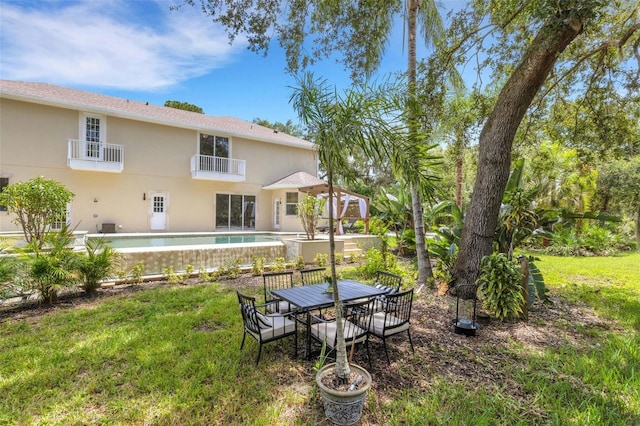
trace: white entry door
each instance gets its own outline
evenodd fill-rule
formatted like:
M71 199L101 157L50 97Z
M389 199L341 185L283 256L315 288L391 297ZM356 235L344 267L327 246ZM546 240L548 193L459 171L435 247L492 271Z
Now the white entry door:
M150 230L165 230L167 221L166 207L166 203L167 199L166 195L161 193L151 193L150 196Z
M280 199L274 199L273 220L273 227L275 230L280 229L280 206L281 204Z

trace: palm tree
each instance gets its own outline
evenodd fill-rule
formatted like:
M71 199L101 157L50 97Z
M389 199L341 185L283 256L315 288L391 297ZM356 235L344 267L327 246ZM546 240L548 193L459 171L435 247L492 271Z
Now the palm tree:
M418 145L417 110L411 106L416 98L417 72L417 62L416 45L418 20L421 20L425 44L428 44L442 32L442 23L434 0L407 0L407 21L408 43L407 81L408 87L407 94L409 99L408 118L410 124L409 137L414 143ZM418 284L425 284L428 278L433 276L426 246L426 237L424 228L422 198L420 190L415 184L411 184L410 188L412 199L412 206L414 218L414 227L416 242L416 251L418 267Z
M425 161L413 161L414 156L422 158L414 145L409 143L403 124L402 110L391 95L396 91L390 86L379 87L374 90L363 86L357 86L341 94L328 86L325 80L315 79L312 73L307 73L298 79L290 100L301 121L313 131L319 161L327 174L329 198L329 206L333 205L333 183L338 171L348 169L350 153L354 149L360 149L368 156L378 161L388 161L393 158L392 164L407 168L407 172L413 172L415 176L425 176L424 171L415 165L424 166ZM329 207L329 231L331 279L334 289L333 295L336 309L337 339L335 375L338 379L347 380L350 372L342 325L341 304L339 297L339 289L336 284L335 250L333 209Z

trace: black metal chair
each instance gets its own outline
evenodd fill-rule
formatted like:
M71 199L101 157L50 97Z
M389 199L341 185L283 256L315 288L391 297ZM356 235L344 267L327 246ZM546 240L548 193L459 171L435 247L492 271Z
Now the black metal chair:
M325 282L326 268L322 267L312 268L300 270L301 277L302 281L302 285L306 286L307 285L317 284Z
M402 283L402 278L401 276L384 271L377 271L374 286L378 288L386 289L388 294L393 294L399 291L400 287Z
M370 358L368 342L368 338L370 326L372 319L371 300L355 303L345 303L342 310L343 328L344 337L347 348L360 344L365 345L369 364L370 365ZM316 316L311 315L310 336L315 340L321 343L326 342L327 348L331 351L335 350L338 340L338 331L336 319L327 320Z
M266 305L256 305L254 297L244 295L237 291L238 299L244 325L244 331L240 351L243 348L247 333L258 341L259 345L259 350L256 362L256 366L258 364L261 356L262 345L274 341L293 335L294 339L295 356L297 357L297 321L290 319L293 313L285 314L272 314L266 315L258 311L258 308Z
M384 299L384 307L382 311L373 313L370 323L369 330L370 335L382 339L386 357L389 364L390 362L386 344L386 339L400 333L407 332L412 351L414 351L410 331L410 320L412 307L413 293L413 288L402 292L386 295Z
M287 302L280 299L271 293L271 291L281 289L293 287L293 271L287 271L283 272L268 272L263 274L264 292L264 298L267 312L274 313L286 313L291 311L292 309L291 305Z

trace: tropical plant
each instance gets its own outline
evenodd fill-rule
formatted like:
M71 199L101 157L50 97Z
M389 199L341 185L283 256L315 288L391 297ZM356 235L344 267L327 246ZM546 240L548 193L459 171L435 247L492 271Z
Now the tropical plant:
M259 276L263 274L265 269L266 259L267 258L263 257L253 256L252 261L252 265L251 272L253 276Z
M385 223L385 231L389 230L395 233L397 239L399 239L407 229L413 229L413 214L411 204L411 194L404 184L395 185L395 195L381 187L372 204L372 207L378 210L377 217Z
M14 223L20 226L28 244L34 241L38 248L42 248L47 232L51 226L57 222L66 222L60 218L66 218L67 205L72 199L74 195L62 184L54 180L49 180L42 177L37 177L27 181L14 183L6 186L0 194L0 205L6 206L9 212L15 214Z
M119 265L120 256L118 252L110 246L105 244L102 239L93 240L89 239L86 244L86 251L79 256L78 268L82 282L81 287L86 293L94 293L100 285L101 281L112 276Z
M296 211L297 216L300 218L308 240L314 240L316 228L320 219L321 213L324 210L325 198L318 198L311 195L307 194L297 206Z
M131 274L130 281L135 284L141 284L143 281L144 274L145 268L144 264L142 261L138 261L133 267L131 271Z
M275 272L282 272L286 270L286 261L284 257L276 257L270 267L270 271Z
M7 255L8 246L3 238L0 238L0 300L14 295L20 289L16 287L15 279L17 272L17 259L13 256Z
M506 319L516 318L523 312L522 308L524 301L522 293L520 265L503 253L492 253L491 255L485 256L482 260L479 278L476 283L480 292L483 306L489 314L502 321Z
M537 257L520 255L518 258L521 263L526 261L528 274L528 282L533 284L533 295L529 295L535 299L536 297L545 303L551 303L551 299L549 299L545 282L542 274L540 270L534 262L541 260Z
M66 225L56 232L50 232L45 235L43 243L47 246L46 250L39 247L38 241L34 239L22 252L21 259L28 264L28 272L27 283L38 292L40 300L45 303L52 303L57 300L58 294L61 289L72 286L78 282L79 278L78 268L79 264L79 257L70 246L74 236Z
M428 248L433 257L437 259L436 268L446 282L450 282L452 278L452 270L457 256L460 237L464 219L462 211L455 201L444 201L439 203L429 211L430 215L434 224L431 231L435 236L429 240Z
M167 266L167 267L163 269L162 273L164 278L167 282L169 284L177 284L180 280L178 276L173 267L174 266Z
M295 88L291 100L303 124L314 129L318 158L327 173L328 191L328 204L333 206L334 194L334 180L337 170L348 170L349 150L356 146L372 157L378 159L390 158L389 152L408 154L415 153L415 147L404 146L398 135L398 129L392 127L398 122L393 120L391 104L384 104L390 99L380 94L390 94L387 90L375 92L365 87L348 91L342 96L335 90L327 87L326 82L316 80L311 73L297 79L299 87ZM331 275L331 283L335 290L333 294L336 314L337 336L336 359L334 373L337 380L344 383L348 380L350 371L344 338L342 311L342 304L339 297L339 289L336 285L335 238L333 209L329 209L329 251ZM408 162L408 168L416 164L412 162ZM422 174L416 169L416 176Z
M328 255L325 253L316 253L315 257L314 258L314 263L319 267L326 267L328 262Z
M306 265L306 263L304 257L300 255L299 254L296 258L295 265L295 269L302 270L300 269L305 269Z

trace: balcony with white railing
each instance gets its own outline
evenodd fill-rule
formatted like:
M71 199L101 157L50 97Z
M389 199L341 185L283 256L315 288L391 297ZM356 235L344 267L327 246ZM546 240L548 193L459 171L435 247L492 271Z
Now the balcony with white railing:
M193 179L215 180L233 182L245 182L246 160L241 160L228 158L203 155L194 155L191 159L191 173Z
M124 146L99 142L93 142L70 139L68 141L68 166L72 169L77 170L98 171L118 173L122 172L124 161Z

